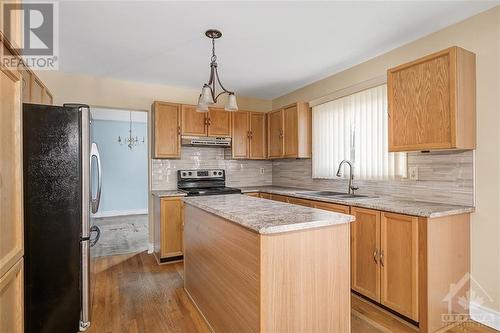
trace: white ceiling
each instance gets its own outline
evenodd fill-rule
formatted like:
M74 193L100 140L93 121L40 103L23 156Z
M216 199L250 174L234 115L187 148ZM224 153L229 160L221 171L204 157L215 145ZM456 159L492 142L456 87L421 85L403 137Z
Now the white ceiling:
M224 35L215 45L223 85L241 95L269 99L277 97L459 21L499 4L500 2L466 1L443 1L421 2L416 1L338 2L242 2L238 1L230 2L100 1L65 1L60 3L60 70L70 72L199 89L208 78L209 61L211 49L210 40L203 35L207 28L221 29Z

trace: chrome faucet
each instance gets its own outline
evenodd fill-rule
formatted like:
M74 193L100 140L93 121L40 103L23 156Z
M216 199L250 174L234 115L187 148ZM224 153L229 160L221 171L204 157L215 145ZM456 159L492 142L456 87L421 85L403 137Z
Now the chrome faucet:
M348 189L348 194L350 195L354 195L354 191L359 189L359 187L354 186L353 182L354 178L353 171L353 167L351 162L347 160L343 160L339 165L336 175L337 177L341 177L341 169L343 165L345 163L349 165L349 170Z

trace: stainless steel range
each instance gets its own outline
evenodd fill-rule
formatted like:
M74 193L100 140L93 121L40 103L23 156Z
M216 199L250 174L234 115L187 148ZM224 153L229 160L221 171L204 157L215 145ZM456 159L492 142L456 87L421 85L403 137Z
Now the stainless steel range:
M177 176L177 185L178 189L184 192L189 196L214 195L230 194L241 193L241 190L236 188L226 187L225 182L225 170L221 169L212 169L208 170L178 170Z

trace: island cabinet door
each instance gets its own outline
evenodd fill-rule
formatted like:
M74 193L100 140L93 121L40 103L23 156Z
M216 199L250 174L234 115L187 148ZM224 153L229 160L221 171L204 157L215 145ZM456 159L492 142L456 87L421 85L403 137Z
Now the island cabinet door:
M380 303L380 267L379 263L380 243L380 230L381 224L379 211L353 207L350 214L355 216L356 220L351 226L351 288L363 295Z
M381 248L380 255L381 277L381 303L386 306L418 322L418 217L389 213L382 213L381 220Z

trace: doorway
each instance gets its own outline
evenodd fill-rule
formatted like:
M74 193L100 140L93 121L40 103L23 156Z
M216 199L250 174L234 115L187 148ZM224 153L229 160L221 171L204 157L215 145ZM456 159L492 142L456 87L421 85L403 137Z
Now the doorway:
M98 144L101 157L102 181L101 203L98 211L93 217L101 232L100 238L95 250L96 256L108 256L147 251L149 242L148 223L148 157L147 112L118 109L92 108L92 140Z

